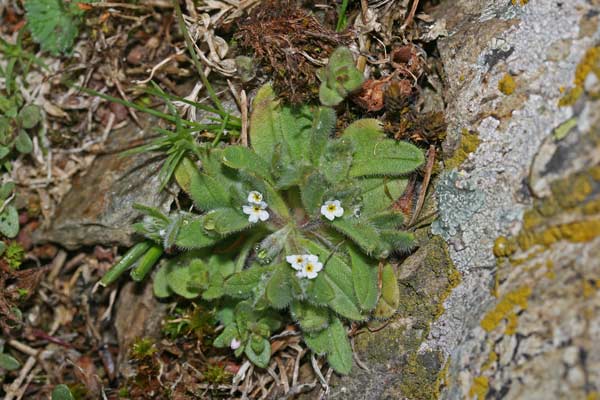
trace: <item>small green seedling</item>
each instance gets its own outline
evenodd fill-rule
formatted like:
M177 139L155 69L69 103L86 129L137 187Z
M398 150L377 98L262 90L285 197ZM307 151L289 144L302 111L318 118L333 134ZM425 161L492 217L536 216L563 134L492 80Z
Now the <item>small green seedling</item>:
M360 71L355 67L354 60L349 49L345 47L339 47L331 54L328 65L318 71L318 76L321 81L319 92L319 98L322 104L328 106L336 106L341 103L348 94L360 88L364 80L364 78Z
M0 370L3 369L9 371L13 371L18 370L21 366L20 362L9 354L3 352L4 350L4 341L0 340Z
M16 207L11 203L14 198L14 183L8 182L0 186L0 233L9 238L15 238L19 231L19 216Z
M75 400L75 398L72 393L68 386L64 384L60 384L56 386L55 387L52 392L51 397L52 400Z
M194 203L195 212L179 211L167 215L156 209L137 206L146 216L134 227L146 240L132 248L101 282L107 286L134 264L131 274L135 280L142 280L163 251L182 250L178 256L164 260L154 276L154 292L159 298L176 295L189 299L201 298L217 307L217 318L223 329L213 344L217 347L230 347L238 356L244 354L258 367L268 367L271 355L269 337L290 319L297 323L308 346L317 354L326 355L329 363L338 373L346 374L351 370L352 356L344 321L364 321L374 316L389 317L398 307L398 290L393 268L384 261L391 253L408 251L414 243L413 234L402 230L404 215L390 207L404 192L409 174L421 166L424 160L423 152L414 145L386 138L377 119L357 120L332 139L337 114L332 108L321 106L289 107L279 103L270 85L261 87L254 100L250 129L251 147L232 145L223 147L201 146L181 159L174 173L177 182ZM378 289L380 276L382 280L382 292ZM349 54L337 49L335 54ZM197 163L190 158L197 155Z
M34 40L41 45L42 50L46 51L55 56L70 53L79 32L79 26L83 23L83 18L86 8L82 4L94 2L90 0L70 1L54 0L37 0L24 2L29 29Z

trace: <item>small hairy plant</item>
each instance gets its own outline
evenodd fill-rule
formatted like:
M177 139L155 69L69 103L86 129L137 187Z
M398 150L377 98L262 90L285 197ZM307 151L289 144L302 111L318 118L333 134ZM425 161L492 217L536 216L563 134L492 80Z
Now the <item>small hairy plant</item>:
M25 2L28 26L34 40L41 45L42 50L50 52L52 55L57 56L62 53L69 53L74 44L75 39L77 38L79 26L82 21L82 17L86 9L84 4L94 2L90 0L70 1L56 0L32 0Z
M6 59L6 63L0 67L0 76L5 84L0 89L0 165L9 172L12 168L11 161L16 152L23 154L30 153L33 149L33 144L28 132L40 124L42 114L39 106L25 103L18 86L25 84L16 80L20 76L24 82L32 64L45 69L43 62L27 51L23 49L22 44L23 29L17 35L16 43L12 44L0 38L0 54Z
M0 185L0 234L1 234L9 238L15 238L19 231L19 216L16 207L11 203L14 197L13 193L15 185L11 182L7 182L7 183ZM0 255L4 254L5 247L4 243L0 241Z
M364 321L372 316L385 318L394 313L398 305L398 290L393 268L382 261L394 252L406 252L413 244L413 234L400 230L405 217L390 206L404 193L408 175L424 162L423 152L414 145L386 138L377 119L361 119L349 125L337 138L332 138L337 117L333 108L321 106L288 107L278 101L270 85L260 88L254 100L250 131L251 147L233 145L222 147L201 146L182 159L174 173L176 180L193 202L196 212L177 212L167 215L155 209L137 206L146 215L135 227L147 240L133 247L103 279L102 284L108 285L132 265L131 275L134 280L142 280L165 251L182 250L180 254L164 261L154 277L154 293L159 297L178 295L189 299L200 298L215 304L217 321L224 327L212 344L217 347L231 347L239 357L243 353L258 366L267 368L271 355L269 337L291 318L302 329L304 341L317 354L326 355L330 365L339 373L349 373L352 362L352 353L343 321ZM196 155L201 168L190 157Z

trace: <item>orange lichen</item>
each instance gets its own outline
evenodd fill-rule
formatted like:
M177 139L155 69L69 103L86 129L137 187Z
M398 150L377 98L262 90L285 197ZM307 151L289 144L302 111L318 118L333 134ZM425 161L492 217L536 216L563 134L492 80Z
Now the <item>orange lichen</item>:
M503 94L507 95L511 95L515 91L516 87L516 83L514 79L511 75L507 73L503 77L499 82L498 84L498 88Z
M485 315L480 324L485 331L489 332L495 329L500 323L503 320L510 317L510 315L514 313L515 308L526 309L527 307L527 301L532 292L531 288L527 286L523 286L512 292L506 294L493 309Z
M488 377L482 376L478 376L473 379L472 385L469 391L469 398L475 397L479 400L484 400L487 393L489 389L489 381Z
M560 107L573 105L581 96L584 92L584 85L587 77L590 73L594 73L600 80L600 46L594 47L587 50L583 58L577 66L576 68L574 80L574 87L568 91L559 101L558 104Z

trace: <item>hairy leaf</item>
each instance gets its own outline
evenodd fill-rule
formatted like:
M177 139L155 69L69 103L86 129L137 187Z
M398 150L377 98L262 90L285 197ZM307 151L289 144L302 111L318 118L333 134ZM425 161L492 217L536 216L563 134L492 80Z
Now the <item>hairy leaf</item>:
M277 126L277 120L279 112L278 107L279 105L274 92L270 85L264 85L258 91L253 102L253 108L250 119L250 131L249 133L252 147L260 157L270 164L272 162L274 149L278 141Z
M229 234L243 230L250 226L250 222L248 221L248 217L242 214L241 210L239 211L232 208L218 208L212 210L205 215L203 228L208 231L213 231L223 236L229 235Z
M329 303L333 310L344 317L353 320L363 320L364 316L360 312L354 292L351 267L345 263L342 259L310 240L306 240L301 243L310 254L314 254L318 255L320 260L328 260L324 265L323 271L319 274L324 274L327 279L327 282L331 287L336 295Z
M254 334L251 340L246 346L245 349L245 353L249 360L253 363L259 367L263 368L267 368L268 366L271 354L271 348L270 344L268 340L255 335Z
M246 147L240 146L229 146L223 150L223 157L222 159L224 164L231 168L245 171L245 172L254 174L268 181L272 180L268 164L252 150Z
M293 319L297 321L304 332L317 332L329 327L329 311L324 307L319 307L305 302L295 301L291 303L290 311Z
M378 231L374 226L364 219L351 216L347 217L337 218L330 224L337 230L349 238L360 247L363 251L369 255L372 255L380 246L380 236Z
M359 305L363 311L370 311L375 307L378 297L378 270L376 265L372 265L366 257L351 247L349 247L352 267L352 278L355 292Z
M307 178L305 183L301 187L301 199L305 209L309 214L315 216L319 214L320 207L323 204L325 191L327 190L328 184L324 176L318 173L313 173Z
M348 339L346 330L338 318L333 318L328 328L313 334L308 333L303 336L306 343L312 351L320 355L327 354L327 359L331 367L337 372L341 374L348 374L352 366L352 350Z
M201 216L193 219L186 219L183 221L178 233L175 243L178 247L186 249L198 249L207 247L215 244L219 239L219 237L207 233L204 229L205 217Z
M400 303L400 294L397 281L393 267L389 264L386 264L383 269L382 274L382 285L381 296L374 312L375 317L380 318L389 318L394 315L398 308Z
M372 177L359 179L357 182L360 188L362 197L361 208L362 215L369 215L387 210L404 192L408 181L404 178Z

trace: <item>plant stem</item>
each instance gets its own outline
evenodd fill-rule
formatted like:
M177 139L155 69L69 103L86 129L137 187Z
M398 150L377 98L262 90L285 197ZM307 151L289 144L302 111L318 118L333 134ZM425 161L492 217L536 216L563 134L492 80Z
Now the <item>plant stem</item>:
M338 32L342 31L345 27L347 18L346 17L346 13L349 2L349 0L343 0L342 4L341 4L338 16L338 18L336 26L336 32Z

